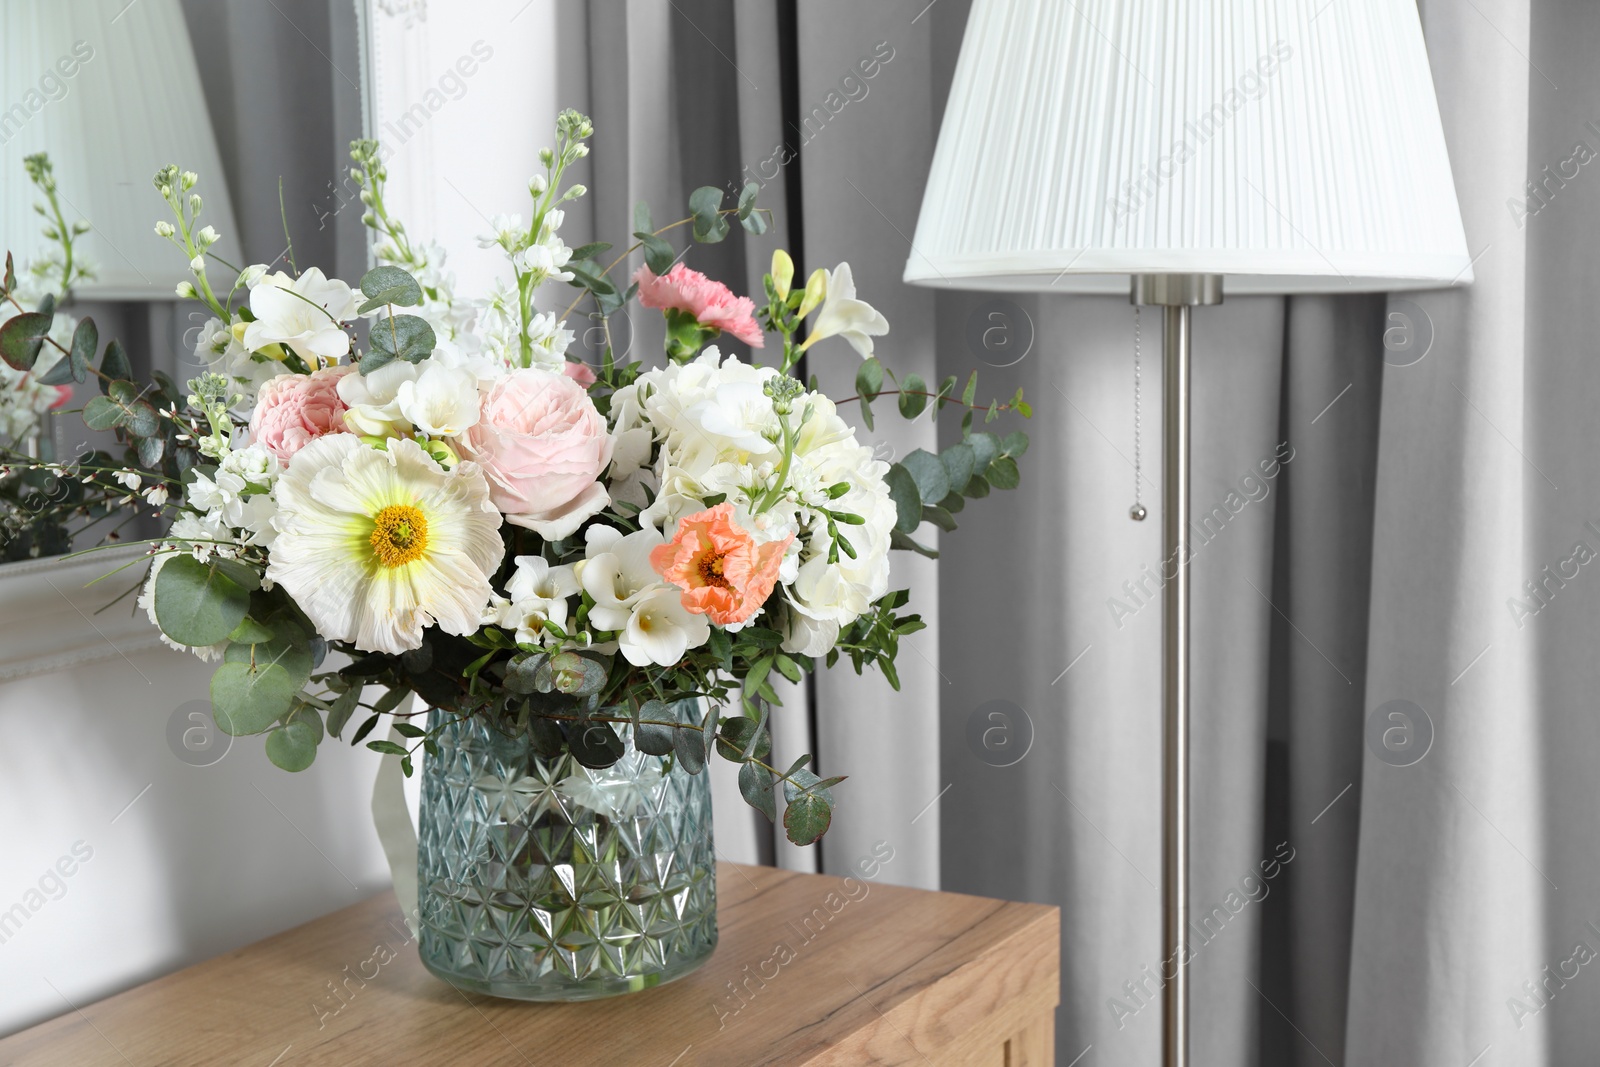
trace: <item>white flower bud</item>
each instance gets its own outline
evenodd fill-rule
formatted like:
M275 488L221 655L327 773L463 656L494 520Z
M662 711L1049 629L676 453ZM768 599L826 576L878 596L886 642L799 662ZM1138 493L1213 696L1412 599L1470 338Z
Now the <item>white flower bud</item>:
M198 182L198 174L192 171L184 171L181 176L182 186L185 190L192 188Z
M175 289L176 295L181 299L194 299L197 295L195 288L189 281L179 282Z
M85 220L80 219L72 224L72 229L74 234L81 234L89 232L90 228L90 224Z
M202 207L202 198L197 194L191 194L189 201L190 210L192 215L198 215Z
M164 238L169 238L173 236L175 232L175 228L171 223L164 221L158 221L155 225L154 229L157 236Z
M371 211L363 213L362 220L363 224L369 227L375 226L376 222L376 216Z
M580 143L573 146L572 153L575 158L584 158L589 154L590 150L588 145Z
M189 265L190 269L197 274L203 273L205 269L205 263L203 255L197 255L189 261Z
M208 225L201 229L197 235L197 238L200 244L207 246L214 244L219 240L219 235L212 226Z
M362 189L359 198L362 203L367 206L372 206L374 198L370 190Z
M540 149L539 158L542 164L548 168L553 165L554 159L554 153L550 148L547 147Z
M528 184L530 194L536 197L542 196L546 191L548 187L548 183L546 179L543 175L535 175L530 180Z

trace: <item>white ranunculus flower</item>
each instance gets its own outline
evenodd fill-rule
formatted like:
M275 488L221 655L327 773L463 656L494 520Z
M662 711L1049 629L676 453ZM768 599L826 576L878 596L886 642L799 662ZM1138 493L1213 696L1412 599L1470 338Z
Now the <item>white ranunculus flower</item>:
M675 586L661 585L640 595L633 607L629 620L618 636L619 649L628 662L636 666L655 665L670 666L679 662L688 649L704 644L709 637L709 624L705 615L690 612L683 604L681 591Z
M372 448L350 434L328 434L311 441L296 454L274 487L279 512L273 521L278 533L265 577L285 588L325 639L349 641L361 650L397 653L421 646L423 629L436 624L446 633L465 636L476 632L493 591L489 581L503 557L500 515L490 501L488 485L477 465L466 461L445 472L414 440L392 440L386 451Z
M395 360L368 374L351 373L341 376L336 387L341 400L346 404L345 423L356 434L383 437L400 437L408 435L410 426L401 412L398 397L402 385L415 380L420 372L418 365L402 360Z
M754 380L720 382L709 399L697 403L685 414L709 436L724 438L735 449L757 455L765 455L778 450L774 441L781 438L782 431L770 397L764 394L762 383Z
M337 279L327 279L319 268L311 267L294 279L283 271L263 277L250 291L250 307L255 319L246 329L242 342L249 350L256 351L275 343L285 345L311 364L334 361L350 352L350 340L341 323L355 318L358 303L349 285Z
M402 381L396 390L395 403L402 417L414 426L432 437L456 437L478 422L480 415L480 402L477 376L469 371L431 363L413 380Z
M545 558L537 556L520 556L515 558L516 570L507 584L508 603L500 613L498 624L515 628L517 642L524 644L537 644L544 640L544 624L550 621L565 630L569 614L568 598L579 592L580 586L573 566L552 567Z
M851 269L846 261L827 274L826 294L811 333L800 347L803 352L819 340L838 335L852 345L864 359L873 353L872 337L888 333L890 328L887 319L871 305L857 299Z

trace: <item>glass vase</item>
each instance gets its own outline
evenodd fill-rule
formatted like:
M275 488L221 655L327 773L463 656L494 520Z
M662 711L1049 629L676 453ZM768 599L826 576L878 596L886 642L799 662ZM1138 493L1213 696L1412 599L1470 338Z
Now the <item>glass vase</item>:
M648 756L634 748L629 725L613 724L625 744L622 758L604 770L584 767L569 754L547 759L534 751L527 736L510 736L482 719L457 719L434 710L431 725L440 727L437 756L424 760L419 839L419 948L423 964L437 976L459 987L501 997L538 1001L585 1001L649 988L684 975L707 960L717 941L712 805L707 772L689 775L673 757ZM695 701L675 706L680 721L698 721Z

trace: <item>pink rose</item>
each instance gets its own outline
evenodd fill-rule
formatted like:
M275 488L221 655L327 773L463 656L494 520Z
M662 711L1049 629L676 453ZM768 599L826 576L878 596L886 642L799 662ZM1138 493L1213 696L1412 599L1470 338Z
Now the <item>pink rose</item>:
M570 361L565 362L562 368L562 373L582 386L586 388L594 384L598 380L594 370L585 363Z
M646 264L634 274L640 305L647 308L684 310L692 314L701 325L719 329L756 348L764 347L764 333L754 318L754 303L749 297L735 297L727 287L680 263L674 265L665 276L656 276Z
M338 380L355 369L352 364L321 369L308 375L286 374L271 378L260 387L249 427L252 440L274 455L285 464L310 441L325 434L348 432L343 417L346 406L337 393Z
M549 541L571 536L582 522L610 503L607 491L598 480L611 461L613 442L603 419L583 387L564 374L534 368L516 369L494 385L481 402L481 417L458 442L463 456L479 463L489 483L491 499L510 523L533 530Z

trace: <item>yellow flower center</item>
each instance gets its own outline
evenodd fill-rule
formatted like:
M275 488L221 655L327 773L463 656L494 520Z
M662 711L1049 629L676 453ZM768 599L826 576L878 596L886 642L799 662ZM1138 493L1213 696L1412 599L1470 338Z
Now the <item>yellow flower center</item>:
M378 559L384 566L392 568L413 562L423 556L428 543L428 526L426 518L418 508L410 505L392 505L382 508L374 518L374 529L370 537L370 542Z
M699 575L705 585L726 588L730 585L724 575L724 556L720 554L708 554L699 559L698 566Z

